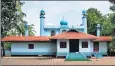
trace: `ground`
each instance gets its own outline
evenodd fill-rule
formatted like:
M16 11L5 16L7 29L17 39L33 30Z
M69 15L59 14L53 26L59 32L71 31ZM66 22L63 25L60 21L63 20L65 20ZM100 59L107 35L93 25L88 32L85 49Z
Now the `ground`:
M66 59L62 58L59 58L55 59L57 58L47 57L2 57L1 61L2 63L2 65L115 65L115 57L105 57L97 60L94 58L90 59L93 61L63 61Z

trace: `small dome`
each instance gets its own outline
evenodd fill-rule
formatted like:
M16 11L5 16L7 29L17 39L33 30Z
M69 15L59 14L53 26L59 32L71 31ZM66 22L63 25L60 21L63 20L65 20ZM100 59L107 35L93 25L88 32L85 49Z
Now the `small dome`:
M45 12L43 9L39 12Z
M97 27L101 27L100 24L97 24Z
M61 20L60 23L60 25L68 25L68 22L64 20Z
M86 14L86 10L84 10L83 9L82 14Z

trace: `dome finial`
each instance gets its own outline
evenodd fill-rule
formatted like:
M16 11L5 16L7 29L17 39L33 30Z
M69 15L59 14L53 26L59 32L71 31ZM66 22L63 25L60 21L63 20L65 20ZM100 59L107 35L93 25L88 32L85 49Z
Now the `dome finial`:
M82 9L82 15L85 16L86 16L87 12L86 13L85 7L83 11Z
M63 15L63 19L64 21L64 17Z
M41 10L44 10L44 8L41 8Z
M45 11L42 7L40 12L45 12Z
M60 25L68 25L68 22L64 20L64 15L63 18L60 22Z

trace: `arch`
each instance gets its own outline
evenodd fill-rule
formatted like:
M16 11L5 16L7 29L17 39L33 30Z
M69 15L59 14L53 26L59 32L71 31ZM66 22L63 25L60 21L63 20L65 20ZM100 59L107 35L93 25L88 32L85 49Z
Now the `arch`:
M54 36L56 34L55 30L51 30L51 36Z
M71 29L67 32L78 32L78 31L74 29Z
M62 34L64 32L66 32L66 30L62 30Z

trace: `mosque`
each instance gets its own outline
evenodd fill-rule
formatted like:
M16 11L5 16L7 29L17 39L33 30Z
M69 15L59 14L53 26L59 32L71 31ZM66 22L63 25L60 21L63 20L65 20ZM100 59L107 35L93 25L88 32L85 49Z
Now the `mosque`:
M44 26L45 12L44 10L41 10L40 17L40 36L51 36L64 32L69 31L69 30L74 28L76 30L79 32L82 32L87 33L87 23L86 12L84 9L82 12L83 17L82 18L82 24L80 25L75 25L69 26L67 21L65 20L64 19L60 21L60 25L59 26L55 26L54 24L54 26L50 25L51 26L45 25Z
M100 56L107 55L107 45L112 39L111 37L105 36L100 36L100 24L97 24L97 36L91 35L92 34L87 34L87 13L84 9L82 12L82 24L79 25L69 26L67 21L63 19L63 20L60 21L60 25L58 26L50 26L46 25L45 27L44 22L45 16L45 12L46 11L42 10L40 12L40 36L28 36L28 26L26 23L26 27L25 36L8 36L3 38L2 41L5 42L11 42L11 56L16 55L43 55L41 56L48 55L53 55L57 57L60 56L65 56L67 59L68 57L70 58L73 52L74 57L84 57L91 56L95 53L93 52L98 52Z

